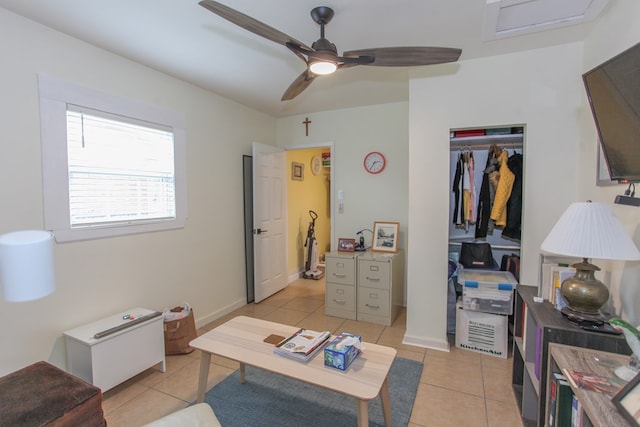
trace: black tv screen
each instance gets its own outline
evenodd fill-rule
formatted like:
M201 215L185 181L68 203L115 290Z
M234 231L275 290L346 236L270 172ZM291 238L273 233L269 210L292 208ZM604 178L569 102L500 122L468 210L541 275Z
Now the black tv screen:
M599 137L601 146L608 168L611 180L622 182L640 182L640 42L632 47L582 75L583 80Z

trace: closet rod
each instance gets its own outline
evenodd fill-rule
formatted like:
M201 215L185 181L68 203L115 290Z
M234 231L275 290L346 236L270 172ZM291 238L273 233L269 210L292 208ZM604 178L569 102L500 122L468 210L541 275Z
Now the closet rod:
M507 149L522 149L523 145L522 143L499 143L497 144L472 144L468 145L464 144L460 144L450 145L450 151L460 151L465 150L469 151L480 150L488 150L491 146L496 145L500 148Z
M520 246L506 245L495 245L491 244L491 248L497 250L509 250L520 251ZM450 240L449 245L454 246L461 246L463 242L451 242Z

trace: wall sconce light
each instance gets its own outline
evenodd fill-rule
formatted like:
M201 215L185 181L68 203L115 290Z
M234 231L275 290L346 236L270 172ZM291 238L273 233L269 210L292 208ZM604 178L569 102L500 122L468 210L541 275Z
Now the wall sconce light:
M4 298L11 302L19 302L35 300L47 296L55 290L55 275L53 245L54 236L52 232L37 230L26 230L24 231L11 232L0 236L0 281Z

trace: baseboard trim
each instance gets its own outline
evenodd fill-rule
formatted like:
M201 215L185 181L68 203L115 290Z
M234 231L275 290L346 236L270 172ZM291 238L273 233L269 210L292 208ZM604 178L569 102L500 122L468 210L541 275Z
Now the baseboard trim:
M297 269L299 270L295 270L289 273L288 280L288 284L293 282L301 278L302 278L303 270L304 269Z
M404 344L416 346L440 351L449 352L450 350L450 345L448 340L435 340L431 338L427 338L409 335L405 333L402 343Z
M202 327L227 314L232 312L237 309L246 305L247 303L245 298L236 301L230 304L207 315L200 317L196 318L196 328Z

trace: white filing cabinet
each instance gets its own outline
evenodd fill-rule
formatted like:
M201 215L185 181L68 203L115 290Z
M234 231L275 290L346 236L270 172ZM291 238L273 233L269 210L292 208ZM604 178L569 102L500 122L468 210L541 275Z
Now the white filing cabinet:
M136 320L146 315L151 315L154 311L142 308L135 308L98 321L69 330L65 332L67 352L67 371L100 388L104 392L145 370L159 363L161 371L165 373L165 361L163 316L161 315L142 322L130 323L134 320L125 320L123 316L130 315ZM95 338L94 334L124 325L129 323L132 325L100 338Z
M357 320L381 324L390 326L397 316L404 303L404 261L402 252L391 254L367 251L358 257L357 277Z
M356 320L356 271L357 267L356 260L359 254L358 252L334 252L325 253L325 262L326 266L325 275L326 280L325 301L325 313L328 315Z

